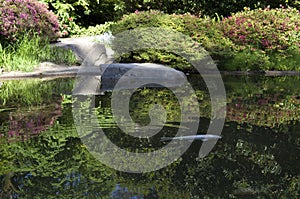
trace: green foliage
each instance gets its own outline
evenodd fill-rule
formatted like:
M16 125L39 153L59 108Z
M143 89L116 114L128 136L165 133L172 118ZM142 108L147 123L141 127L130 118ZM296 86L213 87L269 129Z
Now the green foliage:
M2 46L0 43L0 68L2 68L6 71L32 71L40 62L45 61L51 61L60 64L62 63L72 65L77 63L76 57L71 50L67 50L55 47L51 47L48 41L43 40L38 36L30 38L25 36L16 43Z
M112 33L115 35L121 32L140 28L159 27L180 32L188 36L201 45L212 57L217 63L220 70L299 70L299 51L300 40L298 28L300 19L298 10L290 8L263 9L249 10L248 7L245 11L237 13L231 17L225 18L222 20L207 17L201 18L189 14L179 15L171 15L156 11L136 12L128 15L124 15L122 19L111 25ZM151 62L165 64L183 70L191 70L191 64L178 55L166 51L153 49L135 51L121 55L120 62ZM148 43L151 49L151 38L144 34L141 43ZM167 38L161 39L161 43L168 45ZM190 47L181 45L182 53ZM159 46L159 43L152 46Z
M75 33L79 30L80 30L80 27L76 24L74 20L78 17L75 13L75 6L83 7L84 11L88 10L87 4L88 6L88 4L86 0L75 1L61 0L40 0L43 2L48 4L49 6L54 12L58 17L60 24L60 30L62 34L63 37L66 37Z
M103 24L92 26L90 26L86 28L82 28L77 32L75 33L77 34L73 35L73 37L84 36L91 36L100 35L110 31L111 27L114 23L115 22L106 22Z
M221 65L218 69L225 70L234 71L238 71L242 70L243 71L254 70L258 71L262 70L270 70L272 65L273 65L270 60L269 56L265 54L265 52L252 48L248 47L250 48L237 52L236 53L231 59L227 59L225 62L221 63Z
M151 10L151 11L140 12L138 11L134 13L132 13L128 15L124 15L121 20L117 21L116 23L112 25L111 29L113 34L119 33L123 31L138 28L155 27L159 27L171 29L178 31L183 31L184 29L184 25L182 21L174 15L169 15L159 11L155 10Z
M172 14L181 14L190 13L199 16L207 15L213 17L217 14L220 16L228 16L235 12L240 11L245 7L256 8L265 8L268 4L273 8L279 7L281 3L283 5L287 4L299 8L299 1L276 0L271 2L266 2L258 0L250 0L252 1L244 0L238 1L234 0L230 0L225 3L219 0L200 1L196 0L136 0L138 1L128 0L123 1L119 0L82 0L78 1L68 0L39 0L48 3L49 6L59 18L60 24L61 22L60 28L64 36L76 35L82 27L94 26L100 24L110 21L115 21L120 19L122 15L132 13L136 11L140 11L159 10L165 13Z
M206 0L199 2L201 5L203 14L206 14L210 16L215 16L213 15L217 14L221 16L229 16L233 13L235 13L241 11L246 7L253 9L258 8L263 8L263 9L269 6L272 8L278 8L287 4L297 7L295 2L294 1L282 0L263 1L259 0L238 0L240 1L233 0L229 0L225 2L221 0Z
M179 14L190 13L195 14L199 14L202 10L201 6L201 2L194 0L136 0L138 1L130 0L125 0L124 2L125 10L128 12L133 12L136 10L145 11L153 9L155 10L159 10L166 13L173 14L171 13Z
M111 26L112 33L115 35L121 34L125 31L133 35L131 39L134 41L122 46L131 46L137 44L148 50L136 50L129 53L123 54L120 60L122 62L152 62L164 64L182 70L194 70L186 59L196 62L202 59L204 54L202 46L205 48L209 49L217 54L220 49L227 49L228 47L223 45L226 39L221 42L214 44L214 36L220 38L221 34L215 27L209 24L210 19L207 18L203 19L197 17L189 14L181 15L169 15L158 11L150 10L152 11L140 12L136 12L129 15L125 15L122 19ZM113 45L117 47L124 43L128 42L128 39L117 38ZM211 30L204 27L206 26L211 26ZM161 28L161 32L157 29L153 28L156 27ZM196 42L199 41L200 45Z
M271 1L251 0L238 0L240 1L232 0L228 0L225 2L221 0L204 0L200 1L196 0L137 0L125 0L124 3L125 11L130 13L136 10L145 11L153 9L162 11L169 14L179 14L190 13L198 16L201 15L207 15L213 17L217 14L220 16L229 16L233 13L243 10L244 7L248 7L252 9L257 8L266 8L267 6L271 6L271 8L277 8L281 5L286 5L286 4L299 9L300 8L300 4L298 0L275 0Z
M73 35L78 35L79 32L81 32L81 28L84 27L93 26L99 24L104 24L105 22L112 21L121 17L123 8L122 4L124 3L120 0L81 0L77 1L69 0L40 0L49 4L49 6L59 18L60 24L60 29L64 37L72 36Z

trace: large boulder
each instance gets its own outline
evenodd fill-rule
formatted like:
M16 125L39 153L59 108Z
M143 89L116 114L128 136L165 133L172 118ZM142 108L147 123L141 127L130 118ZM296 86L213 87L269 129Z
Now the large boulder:
M127 89L135 89L141 87L178 87L183 85L187 82L185 74L182 72L166 66L158 64L148 63L114 63L112 64L101 64L100 66L88 67L81 67L78 73L78 77L75 88L72 94L79 95L95 95L100 94L104 91L118 90Z

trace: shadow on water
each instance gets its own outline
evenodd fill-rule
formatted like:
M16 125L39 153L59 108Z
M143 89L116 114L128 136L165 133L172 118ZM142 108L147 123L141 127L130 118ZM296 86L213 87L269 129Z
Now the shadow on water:
M227 113L225 126L222 133L222 139L218 141L212 152L204 158L199 158L198 154L202 141L194 141L183 156L168 166L155 172L150 172L142 174L133 174L116 171L102 164L91 155L80 139L75 127L72 112L72 103L75 99L68 95L72 89L74 79L60 79L48 81L35 80L31 81L14 81L4 82L0 89L0 124L0 198L205 198L299 198L300 186L300 162L299 158L300 148L300 114L299 77L265 77L225 76L224 81L227 93ZM140 89L131 97L130 106L130 114L134 121L142 125L147 125L150 121L148 112L152 104L162 104L167 112L166 124L161 132L149 140L134 138L121 131L115 123L110 105L111 93L96 97L96 109L98 121L105 133L115 144L128 150L152 151L164 146L160 140L160 136L175 136L180 122L180 112L178 101L168 89L156 89ZM188 77L193 84L199 102L200 112L200 120L198 134L205 134L210 122L210 100L205 88L198 75Z

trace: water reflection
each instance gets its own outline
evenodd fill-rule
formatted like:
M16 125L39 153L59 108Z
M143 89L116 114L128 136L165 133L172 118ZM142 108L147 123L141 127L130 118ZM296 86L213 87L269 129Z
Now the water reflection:
M258 77L238 77L224 76L228 99L228 113L221 139L210 154L204 158L199 159L198 154L202 141L194 141L186 153L179 159L172 164L160 170L143 174L134 174L118 172L102 164L93 157L79 138L75 128L72 116L72 99L61 94L68 93L73 80L60 80L49 82L40 82L32 83L21 87L31 89L36 85L36 92L24 91L20 94L13 94L17 99L0 94L1 107L0 128L1 141L0 152L0 198L136 198L259 198L299 198L300 184L300 161L299 157L300 147L300 124L299 77L289 77L266 78ZM163 146L160 140L160 136L174 136L179 119L178 103L172 94L162 89L156 90L139 90L131 99L131 115L134 121L143 124L149 123L148 111L151 104L159 103L164 105L167 111L167 124L159 135L149 141L127 137L118 128L114 121L110 107L110 93L98 97L96 110L99 123L104 129L106 134L113 142L130 150L152 150ZM201 114L199 134L205 133L210 122L210 105L208 96L204 86L197 76L190 76L197 93ZM27 93L35 94L44 89L52 95L41 94L39 104L27 103L34 98ZM33 134L38 131L37 136L24 137L29 131ZM9 136L11 131L18 132L19 135ZM8 85L4 83L0 89L5 88L7 92ZM20 82L8 82L11 87ZM16 97L22 97L27 100L20 100Z

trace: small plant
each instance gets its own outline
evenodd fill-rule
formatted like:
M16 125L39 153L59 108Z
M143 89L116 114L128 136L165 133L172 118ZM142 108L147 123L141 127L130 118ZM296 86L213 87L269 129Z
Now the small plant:
M56 16L52 12L48 10L46 4L39 2L35 0L0 0L0 41L10 42L14 42L18 39L22 38L26 34L34 35L38 35L43 38L46 38L52 41L57 39L59 36L59 24Z
M94 26L90 26L87 28L82 28L73 35L73 37L82 36L89 36L100 35L110 31L111 26L115 23L113 22L107 22L104 24L102 24Z

